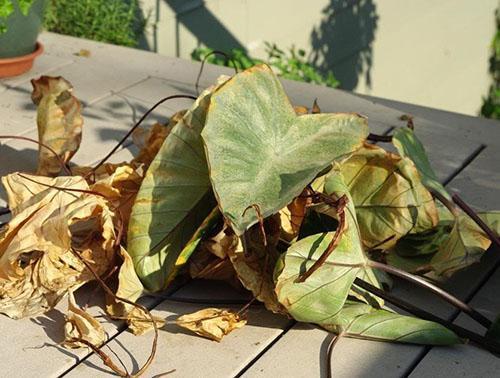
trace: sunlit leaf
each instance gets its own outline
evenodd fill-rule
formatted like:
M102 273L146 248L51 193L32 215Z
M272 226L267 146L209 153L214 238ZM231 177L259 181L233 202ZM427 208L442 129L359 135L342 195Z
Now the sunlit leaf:
M66 322L64 326L65 336L64 345L71 348L87 347L86 345L76 340L77 339L82 339L90 343L95 346L99 346L106 341L106 334L100 322L88 313L79 307L76 303L73 292L69 290L68 297L68 311L66 317Z
M440 182L431 165L426 154L425 149L420 141L416 136L413 130L409 128L399 128L394 131L392 138L393 143L401 156L411 159L414 163L421 175L423 184L429 189L435 190L440 193L446 198L451 199L451 197Z
M277 269L281 269L276 284L276 292L280 302L296 320L321 324L334 319L342 308L355 278L365 267L367 261L363 251L356 221L356 216L353 204L341 175L337 173L330 175L325 186L326 193L347 194L349 203L346 207L346 230L342 235L339 243L323 265L318 268L305 282L297 282L298 277L309 269L320 257L325 252L333 237L333 232L309 236L292 244L286 252Z
M363 242L369 248L377 247L387 248L395 244L397 240L411 232L415 233L424 231L437 225L438 215L432 196L422 184L417 170L411 160L387 152L378 146L366 145L339 166L353 199Z
M449 330L440 324L408 316L401 315L396 313L381 309L375 309L368 305L351 301L348 300L331 324L320 324L327 330L337 333L342 333L343 336L363 339L427 345L449 345L461 343L462 341L455 333Z
M81 114L81 105L77 98L72 94L72 86L68 81L61 77L43 76L36 80L32 80L33 89L32 98L33 102L37 105L37 120L39 140L42 143L52 148L61 158L64 163L68 162L76 152L80 146L83 121ZM41 146L39 149L39 158L37 174L51 176L56 176L61 170L61 164L51 151Z
M200 133L204 126L207 109L213 87L203 93L192 107L174 127L165 141L148 169L134 204L128 229L127 248L134 262L137 273L146 288L151 291L157 291L166 288L175 276L177 271L175 267L177 259L198 228L215 206L215 200L212 193L207 164Z
M334 160L345 156L358 148L368 133L366 119L356 114L321 114L297 116L294 111L279 81L267 65L258 65L238 74L213 93L207 117L207 123L202 133L210 168L210 177L220 206L225 217L231 224L238 236L259 220L255 211L246 211L249 206L257 205L263 218L274 214L291 202L319 172Z
M224 336L228 334L234 330L242 327L246 324L246 320L240 318L238 314L230 310L213 308L207 308L194 313L181 316L176 320L177 325L187 329L203 337L220 342Z
M457 218L447 238L440 245L438 251L433 257L430 263L436 274L448 277L458 270L470 265L479 261L485 251L489 248L491 241L481 228L466 214L460 214ZM500 234L500 210L495 212L479 213L478 215L494 230Z

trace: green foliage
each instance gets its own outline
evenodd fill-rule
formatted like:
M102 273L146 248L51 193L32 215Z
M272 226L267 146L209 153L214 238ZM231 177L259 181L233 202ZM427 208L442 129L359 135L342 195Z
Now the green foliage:
M492 42L492 55L490 59L490 72L493 78L493 82L490 87L488 95L484 100L481 110L481 114L487 118L500 119L500 7L496 12L496 20L497 30L494 38Z
M140 12L138 0L81 0L77 1L71 0L51 0L48 7L45 19L45 27L49 30L55 32L119 45L130 46L136 46L146 23L137 16Z
M236 64L239 69L247 69L257 64L265 63L269 65L283 78L293 80L328 86L333 88L337 87L339 83L330 70L325 76L313 65L308 62L305 50L291 47L287 52L281 49L275 44L266 43L266 47L267 59L262 60L251 57L244 51L240 49L232 49L227 53L229 59L219 54L213 54L208 57L207 62L214 64L232 67ZM202 61L206 56L214 51L213 49L201 47L195 49L191 54L192 59Z
M5 33L7 29L6 26L6 21L9 16L14 12L14 4L15 0L0 0L0 34ZM27 16L32 5L34 0L17 0L18 5L23 15Z

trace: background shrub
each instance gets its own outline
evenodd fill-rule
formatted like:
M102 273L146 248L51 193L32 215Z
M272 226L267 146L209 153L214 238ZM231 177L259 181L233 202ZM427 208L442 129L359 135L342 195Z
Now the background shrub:
M45 26L49 31L78 37L127 46L136 46L145 26L145 22L142 18L138 0L50 0L47 9L45 20Z

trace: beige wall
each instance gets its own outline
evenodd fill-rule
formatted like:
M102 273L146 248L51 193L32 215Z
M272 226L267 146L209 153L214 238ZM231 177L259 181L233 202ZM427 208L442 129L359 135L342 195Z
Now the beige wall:
M481 104L481 98L487 91L490 81L488 71L489 45L495 30L494 12L499 0L229 0L143 0L143 10L151 13L152 24L147 35L150 48L162 54L187 58L195 47L204 44L220 49L240 46L247 49L251 55L265 56L263 41L275 42L281 47L295 46L307 49L316 64L324 69L331 68L345 88L362 93L469 114L477 114Z

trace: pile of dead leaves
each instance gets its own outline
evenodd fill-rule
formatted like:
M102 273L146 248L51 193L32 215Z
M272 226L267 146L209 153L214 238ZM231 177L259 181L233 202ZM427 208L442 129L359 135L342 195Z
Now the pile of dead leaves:
M145 308L134 304L143 294L165 290L180 274L196 278L224 280L249 291L270 310L347 336L432 345L462 343L461 335L436 322L395 313L384 306L380 293L392 286L388 272L410 277L425 275L433 280L446 278L458 270L478 261L500 230L500 212L471 214L456 206L433 172L422 146L411 128L397 129L392 137L393 153L369 142L368 119L357 114L321 113L316 103L311 114L304 107L291 105L279 81L267 66L261 65L220 80L198 97L191 108L173 115L169 124L134 130L134 141L142 149L136 159L118 164L103 163L95 167L72 166L68 163L79 147L83 123L79 101L73 96L71 85L62 78L43 77L33 82L33 101L38 105L39 165L36 174L16 172L1 178L7 192L11 219L0 230L0 312L14 318L32 316L52 309L66 294L70 302L65 327L68 347L86 346L95 350L107 340L100 323L76 304L73 292L88 282L97 280L106 290L106 311L111 318L126 320L134 333L141 334L162 324L162 319L153 319ZM177 324L219 342L224 335L246 324L243 314L224 309L211 308L178 318ZM113 292L104 282L117 276L117 284Z

